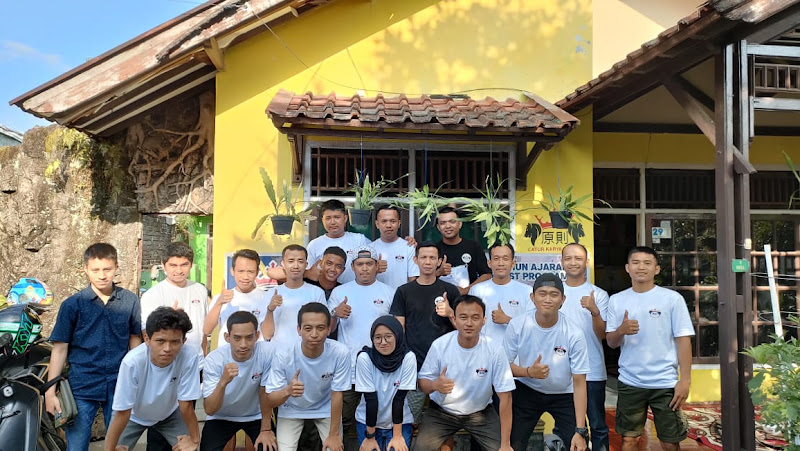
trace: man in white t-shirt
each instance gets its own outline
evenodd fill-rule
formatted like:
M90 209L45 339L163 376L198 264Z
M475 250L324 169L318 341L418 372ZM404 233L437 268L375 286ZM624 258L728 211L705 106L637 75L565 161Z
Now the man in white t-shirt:
M515 251L511 244L497 244L490 247L488 264L492 272L492 279L473 285L468 294L480 297L491 311L491 316L487 315L486 324L482 329L483 334L502 344L509 321L513 318L524 315L532 306L529 300L532 290L531 286L511 279L510 275L515 263L514 257Z
M291 344L299 340L296 333L297 321L297 315L303 305L312 302L326 303L324 292L318 287L305 282L303 278L307 260L307 252L305 248L296 244L290 244L283 249L281 265L286 274L286 282L274 288L267 310L267 315L261 326L263 337L279 345Z
M457 330L440 337L432 343L418 376L418 384L424 392L430 394L430 407L422 416L418 436L413 450L425 451L437 449L458 431L465 429L484 450L511 451L512 404L511 393L514 389L514 382L509 364L500 345L480 334L485 320L485 306L479 298L466 294L456 302L454 322ZM491 405L493 388L500 400L499 415Z
M192 249L184 242L172 242L167 247L162 262L167 278L146 291L141 297L142 325L146 324L146 319L156 308L164 306L185 311L192 322L192 329L187 334L186 338L187 344L197 349L201 360L201 368L206 349L206 337L203 331L204 322L207 312L207 302L209 295L207 288L203 285L188 279L192 267L194 254Z
M344 393L343 416L342 420L345 437L355 433L355 413L362 395L355 390L355 370L357 354L365 347L372 344L370 336L371 326L376 319L389 313L395 289L376 280L378 260L376 251L367 245L357 249L351 266L357 279L333 289L329 303L333 317L333 327L338 329L338 340L349 348L351 356L351 388Z
M272 343L259 342L258 322L256 317L248 311L237 311L228 316L224 337L226 344L209 353L205 360L203 390L204 401L203 406L207 415L202 434L200 451L211 451L223 449L227 442L242 429L254 444L256 450L261 444L264 449L277 449L277 444L271 425L272 412L267 403L266 394L261 386L270 369L275 347Z
M200 380L198 375L200 355L192 346L185 345L187 333L193 326L186 312L168 307L158 307L147 318L144 338L145 342L127 353L121 364L112 407L114 412L105 440L105 451L116 451L118 444L132 450L144 430L156 430L175 451L195 451L200 443L199 427L194 410L194 403L201 395Z
M394 206L387 204L377 207L375 224L380 233L380 238L372 242L372 246L379 255L379 267L386 267L378 276L378 280L390 286L395 289L419 276L419 269L414 261L415 247L405 240L400 238L398 234L401 223L401 217L400 210Z
M587 413L591 435L592 451L605 451L609 449L608 429L605 418L605 393L607 376L602 341L605 337L606 322L608 306L608 295L606 291L590 283L587 279L588 252L584 246L578 243L570 243L562 249L561 263L566 275L565 293L566 299L561 309L563 314L582 330L587 346L590 372L586 375L587 397Z
M689 395L692 357L691 338L694 334L694 327L683 297L675 291L656 286L654 278L660 271L657 254L651 247L634 247L629 253L625 268L631 278L632 287L611 297L609 301L606 334L609 347L620 348L617 412L615 430L622 438L622 450L636 450L647 418L647 408L651 409L658 437L663 450L678 450L687 432L680 408Z
M565 300L563 283L555 273L543 273L535 280L531 299L535 305L535 310L511 320L503 343L514 376L518 378L513 398L514 425L511 434L514 449L525 449L533 429L544 412L550 413L558 429L558 434L567 449L575 451L587 450L588 432L585 421L586 409L586 376L589 372L589 361L583 332L563 314L559 311Z
M268 377L263 383L267 396L267 402L271 408L278 407L277 442L279 451L296 451L303 426L306 419L314 420L323 443L321 448L333 451L343 451L344 447L341 432L342 394L351 387L350 353L346 346L333 340L327 339L331 323L330 313L326 305L313 302L303 306L298 313L298 325L296 329L301 339L277 349Z
M233 254L230 272L234 279L235 286L232 290L224 289L212 299L204 324L204 333L209 336L216 326L220 326L217 347L223 346L226 342L224 333L228 332L226 325L228 317L236 311L247 311L256 316L259 325L264 321L271 296L265 291L258 289L255 282L259 271L260 257L256 251L249 249L240 249ZM259 333L258 340L263 341Z
M346 231L347 219L347 213L345 205L340 200L332 199L320 204L320 218L326 233L310 241L308 245L308 269L311 273L306 276L313 280L318 280L319 276L317 268L321 262L324 251L331 246L337 246L344 250L347 255L347 260L345 264L345 270L339 278L339 282L344 284L355 279L351 266L355 250L359 247L369 245L370 241L363 234Z

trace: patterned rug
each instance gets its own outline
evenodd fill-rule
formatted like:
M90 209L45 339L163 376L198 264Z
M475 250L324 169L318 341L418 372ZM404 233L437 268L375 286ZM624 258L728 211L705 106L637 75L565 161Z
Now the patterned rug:
M721 437L722 431L721 412L719 403L713 403L709 404L685 404L682 409L688 424L688 437L700 442L704 445L717 450L722 450L722 441ZM764 431L762 425L758 423L758 408L756 408L756 449L761 450L771 450L784 448L787 444L780 435L770 434ZM652 418L651 414L648 415Z

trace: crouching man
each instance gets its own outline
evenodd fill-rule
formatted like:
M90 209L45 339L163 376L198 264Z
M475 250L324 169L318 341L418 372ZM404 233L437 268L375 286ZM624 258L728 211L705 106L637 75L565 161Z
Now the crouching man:
M271 408L267 405L266 395L260 384L266 379L271 364L275 346L268 342L259 342L258 319L249 311L236 311L227 318L224 336L226 344L211 352L205 360L204 379L204 410L208 416L203 429L200 451L222 450L226 444L239 430L243 430L254 443L257 450L261 444L264 451L277 449L276 439L271 427Z
M192 324L187 314L182 310L175 310L169 307L157 307L146 319L144 343L127 353L121 362L113 403L113 416L105 441L105 451L121 451L132 449L144 431L153 429L159 432L176 451L193 451L197 449L200 439L198 423L192 402L200 398L201 392L199 374L200 353L196 348L184 345L187 332L192 329Z

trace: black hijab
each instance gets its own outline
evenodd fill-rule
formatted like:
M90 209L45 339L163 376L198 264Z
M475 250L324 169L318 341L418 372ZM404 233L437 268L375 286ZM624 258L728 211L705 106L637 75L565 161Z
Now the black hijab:
M370 340L374 336L376 328L382 325L388 328L395 336L395 348L393 352L388 355L383 355L374 347L369 347L365 346L361 352L366 352L375 367L382 372L389 373L394 372L401 367L406 354L410 352L407 346L402 326L398 320L393 316L389 315L379 317L375 320L371 328L370 335Z

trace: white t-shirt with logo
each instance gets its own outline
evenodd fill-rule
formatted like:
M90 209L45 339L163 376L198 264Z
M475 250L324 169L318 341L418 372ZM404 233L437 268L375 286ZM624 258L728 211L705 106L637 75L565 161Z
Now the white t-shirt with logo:
M414 262L415 246L409 246L405 239L398 238L390 243L385 242L380 239L375 240L371 245L383 260L387 261L387 271L378 274L377 279L395 289L404 284L408 283L409 277L419 277L419 268Z
M186 312L192 322L192 328L186 335L186 344L190 345L197 349L201 359L200 368L202 369L202 359L204 355L202 344L204 338L203 327L207 311L208 290L201 284L188 279L185 287L178 287L167 280L163 280L145 292L141 297L142 328L146 330L146 319L157 307L172 307L177 299L179 308Z
M277 344L284 344L293 343L299 341L299 337L297 331L297 315L301 307L306 304L312 302L317 302L327 305L324 291L320 288L305 282L300 287L295 289L289 288L284 285L280 285L275 288L282 297L283 301L281 306L277 307L273 313L274 324L275 328L273 337L270 341ZM270 291L268 297L270 301L274 292Z
M674 388L678 381L678 362L677 347L675 337L694 336L694 328L685 301L679 293L656 285L653 289L643 293L636 292L631 288L611 296L609 303L606 332L613 332L619 327L627 310L629 319L638 321L639 331L634 335L624 335L621 347L621 355L619 361L619 380L625 384L639 388L656 389Z
M346 297L351 308L351 314L347 319L337 318L338 341L344 344L350 349L351 359L352 381L355 382L355 375L356 355L363 347L372 345L370 333L373 322L380 316L388 315L394 297L395 289L378 281L368 286L359 285L355 280L335 288L332 292L329 301L329 309L337 308Z
M586 342L582 331L563 314L559 311L557 323L549 328L542 328L535 319L535 313L531 313L515 318L509 324L504 343L504 347L509 361L515 361L518 366L530 367L541 354L541 363L549 366L549 373L546 379L519 377L519 381L537 391L547 394L558 394L573 393L573 374L588 374L590 370Z
M372 243L361 233L345 232L341 237L335 238L328 237L327 235L322 235L310 241L307 247L308 255L308 268L310 268L323 256L324 252L328 247L335 246L340 247L347 255L347 259L345 263L345 269L338 279L339 282L343 284L354 280L355 276L353 272L351 264L353 260L355 252L360 246L368 246Z
M586 281L585 283L577 287L572 287L564 284L566 299L560 310L564 314L583 331L588 349L590 371L587 377L587 381L605 381L607 376L602 343L595 333L592 324L592 316L589 311L581 306L581 297L588 296L594 291L595 303L604 322L607 318L608 304L609 297L606 291Z
M270 368L274 352L274 345L266 342L256 342L251 358L244 362L236 362L231 353L230 344L226 344L209 353L205 360L203 387L203 397L207 398L212 395L216 388L226 365L230 363L237 363L239 374L226 386L222 404L215 414L209 415L207 419L217 419L238 422L245 422L262 419L258 393L260 387Z
M486 322L480 333L490 337L499 344L503 342L508 324L497 324L492 321L492 311L496 310L499 303L506 314L513 318L523 315L534 308L530 295L532 291L532 286L512 280L501 286L491 279L472 286L469 293L482 299L486 307Z
M199 368L200 359L194 347L184 345L177 354L175 359L168 367L161 368L153 364L150 358L149 347L143 343L126 354L121 363L112 406L113 411L131 410L130 420L142 426L151 426L169 417L178 407L178 401L193 401L199 399L201 395Z
M459 331L452 331L435 340L432 344L419 373L419 379L435 380L439 378L442 370L447 366L446 377L455 381L452 393L446 395L436 391L430 393L430 399L449 413L457 415L466 415L483 410L491 402L492 388L499 393L514 391L515 386L509 362L500 346L491 339L481 335L476 346L468 349L461 347L457 339Z
M259 326L265 319L274 288L267 290L256 288L247 293L240 292L238 288L233 288L234 295L231 301L221 307L218 321L219 325L219 334L217 348L225 345L224 333L228 332L227 327L227 319L234 313L238 311L247 311L256 316ZM213 298L208 310L211 310L217 303L220 295L218 294ZM263 337L259 335L259 341L263 341Z
M284 404L279 407L278 418L314 419L329 418L331 414L331 391L346 391L352 388L350 376L350 356L347 347L331 339L326 339L323 353L313 360L302 354L300 339L292 345L279 347L273 359L268 378L262 384L268 394L285 388L300 369L298 380L304 384L303 395L295 398L290 396Z
M389 429L393 428L392 415L392 403L398 390L415 390L417 382L416 358L413 352L409 351L405 356L401 365L397 370L391 373L385 373L376 368L367 353L358 354L355 385L355 391L362 393L376 393L378 400L378 413L376 427L380 429ZM356 421L366 425L366 402L362 396L355 414ZM413 417L406 398L403 407L403 424L409 424L413 422Z
M450 274L441 276L439 278L444 281L451 284L461 288L465 288L470 285L468 265L465 263L460 265L452 265ZM466 256L470 256L470 254L463 254Z

